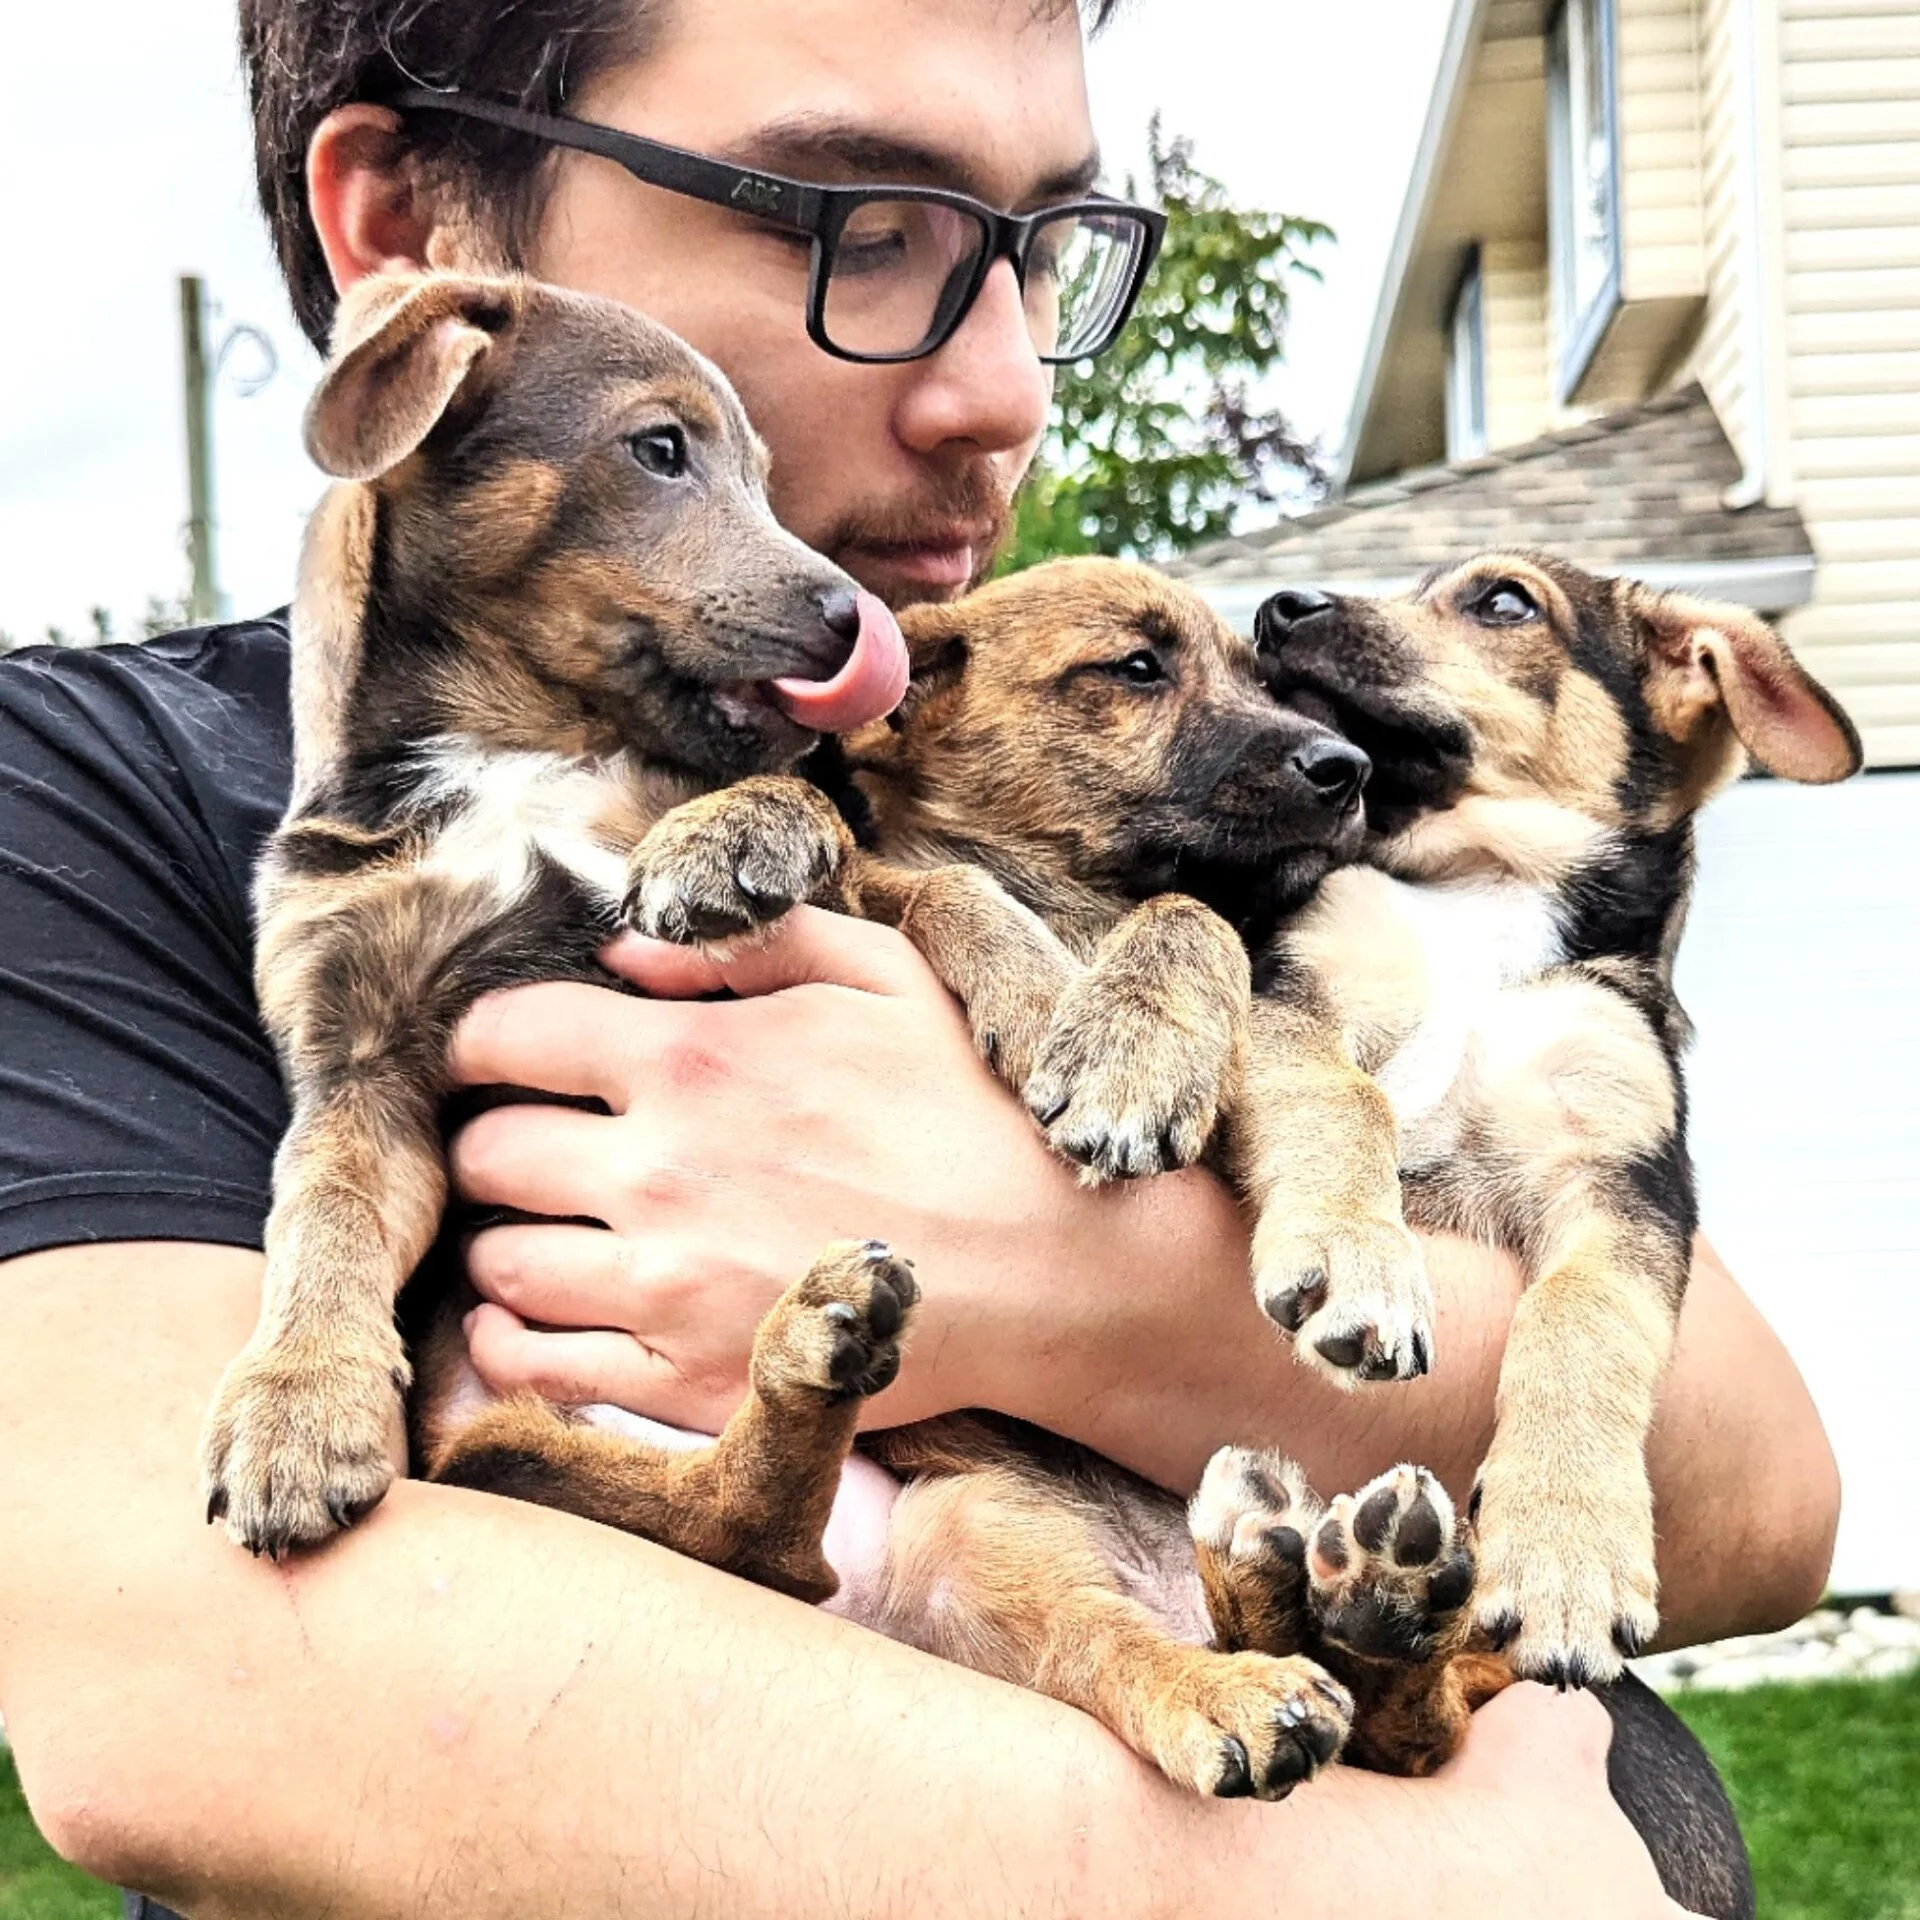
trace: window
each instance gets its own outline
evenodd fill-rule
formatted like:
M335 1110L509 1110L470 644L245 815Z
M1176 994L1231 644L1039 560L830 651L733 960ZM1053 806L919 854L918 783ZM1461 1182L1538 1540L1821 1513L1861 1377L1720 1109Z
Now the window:
M1446 405L1447 456L1450 462L1473 458L1488 452L1484 288L1480 251L1476 246L1470 254L1454 303L1451 325Z
M1613 0L1566 0L1554 26L1549 49L1549 133L1552 171L1551 260L1560 363L1560 400L1571 401L1619 304L1621 285L1620 194Z

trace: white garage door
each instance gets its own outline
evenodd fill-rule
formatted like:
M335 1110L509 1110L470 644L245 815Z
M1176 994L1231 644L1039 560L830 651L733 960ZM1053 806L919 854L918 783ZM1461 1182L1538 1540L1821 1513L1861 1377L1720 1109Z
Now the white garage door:
M1689 1071L1705 1230L1781 1335L1807 1378L1840 1458L1846 1501L1833 1584L1843 1592L1920 1586L1920 1053L1920 773L1886 773L1824 791L1748 782L1719 800L1700 823L1701 879L1678 969L1679 993L1699 1029Z

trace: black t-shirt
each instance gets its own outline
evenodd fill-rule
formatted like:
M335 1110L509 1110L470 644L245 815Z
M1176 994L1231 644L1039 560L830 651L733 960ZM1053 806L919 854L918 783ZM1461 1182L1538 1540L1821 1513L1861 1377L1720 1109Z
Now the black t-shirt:
M259 1247L269 1204L272 1155L288 1121L282 1081L252 993L251 869L286 805L291 769L287 628L276 619L188 632L145 644L70 651L37 647L0 659L0 1258L81 1241L180 1239Z

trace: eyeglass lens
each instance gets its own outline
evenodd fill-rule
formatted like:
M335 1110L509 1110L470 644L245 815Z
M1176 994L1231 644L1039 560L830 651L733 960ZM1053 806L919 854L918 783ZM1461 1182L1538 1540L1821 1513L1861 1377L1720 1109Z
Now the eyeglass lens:
M881 356L910 354L947 333L976 281L990 235L977 216L940 202L876 200L860 204L840 233L824 293L822 323L827 339L844 352ZM1029 329L1036 351L1050 359L1076 359L1103 341L1130 286L1142 239L1137 221L1078 212L1046 223L1035 232L1023 289Z

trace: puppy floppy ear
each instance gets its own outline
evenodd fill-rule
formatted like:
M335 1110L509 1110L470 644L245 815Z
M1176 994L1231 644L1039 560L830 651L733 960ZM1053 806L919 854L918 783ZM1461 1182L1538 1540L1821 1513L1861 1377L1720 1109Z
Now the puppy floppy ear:
M1722 711L1740 743L1758 766L1779 777L1812 785L1847 779L1862 766L1862 749L1855 727L1831 695L1804 670L1774 631L1747 609L1672 596L1647 596L1639 610L1650 635L1649 699L1656 719L1675 740L1691 742L1716 708Z
M336 324L332 359L308 407L305 426L306 449L323 471L340 479L368 481L388 471L421 445L498 338L514 324L523 303L520 288L508 281L429 274L369 277L349 292Z
M971 660L971 645L967 638L937 617L951 610L937 607L926 610L934 619L914 618L911 609L900 620L909 651L911 674L906 693L885 722L895 733L904 733L943 696L957 689Z

